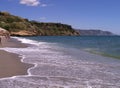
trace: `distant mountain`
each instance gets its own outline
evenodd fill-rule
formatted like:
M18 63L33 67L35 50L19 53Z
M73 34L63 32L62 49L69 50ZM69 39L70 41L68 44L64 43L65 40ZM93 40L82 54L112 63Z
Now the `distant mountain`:
M34 21L30 21L27 19L17 16L11 15L10 13L6 12L0 12L0 27L1 27L9 31L11 35L20 36L39 36L39 35L43 36L46 35L44 36L53 35L80 35L79 32L78 32L71 27L70 25L58 23L46 23Z
M96 30L98 29L94 30L96 29L92 29L88 30L78 30L79 33L80 31L80 35L91 36L109 36L114 35L114 34L108 31Z

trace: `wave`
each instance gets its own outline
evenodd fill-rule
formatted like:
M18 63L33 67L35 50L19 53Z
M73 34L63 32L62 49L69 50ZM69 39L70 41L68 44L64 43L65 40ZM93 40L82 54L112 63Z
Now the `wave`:
M15 48L7 47L2 49L7 51L18 54L21 56L22 56L21 62L32 64L34 64L34 67L29 68L28 71L28 75L22 76L14 76L9 78L3 79L0 80L0 87L2 82L2 84L3 88L6 86L8 86L7 88L12 88L14 85L21 87L21 85L25 86L27 88L42 88L46 86L49 87L62 87L66 88L73 87L81 87L85 88L100 87L107 87L116 88L120 86L120 82L118 82L120 75L120 66L118 62L117 65L114 61L111 65L111 63L106 63L106 62L106 58L101 56L91 54L86 52L80 51L76 51L76 49L74 49L62 47L54 43L52 43L37 41L24 38L13 37L16 39L22 42L22 43L31 44L26 48ZM105 60L104 60L100 62L101 59L105 59ZM10 82L13 86L10 87ZM98 61L96 60L99 59ZM102 62L104 61L105 63Z

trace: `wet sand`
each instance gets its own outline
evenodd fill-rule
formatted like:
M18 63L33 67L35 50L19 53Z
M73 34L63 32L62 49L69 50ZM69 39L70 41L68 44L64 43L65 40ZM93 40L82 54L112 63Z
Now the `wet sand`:
M20 61L21 59L19 56L19 55L11 53L1 50L0 51L0 78L11 77L11 76L22 75L27 75L28 73L27 74L27 69L31 67L33 65L23 63ZM1 43L0 48L9 47L15 47L20 48L20 47L24 48L28 46L26 45L21 43L15 39L11 39L13 38L7 40L4 38L2 38L2 45Z

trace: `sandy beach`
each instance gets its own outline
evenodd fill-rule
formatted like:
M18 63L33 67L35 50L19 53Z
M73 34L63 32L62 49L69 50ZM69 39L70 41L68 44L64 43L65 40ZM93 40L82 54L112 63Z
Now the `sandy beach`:
M20 61L21 59L19 56L19 55L11 53L1 50L0 51L0 78L9 77L19 75L27 75L28 73L27 74L27 69L33 65L31 65L23 63ZM23 44L18 41L14 39L13 38L9 39L2 38L2 45L1 43L0 48L9 47L17 47L18 48L23 47L23 48L28 46L24 44Z
M7 47L9 48L4 48L0 50L6 50L6 51L0 51L0 77L1 75L0 84L0 88L120 88L120 61L117 59L112 58L108 57L104 57L99 55L86 52L80 49L80 50L73 48L60 45L59 46L60 42L54 43L55 42L52 43L48 42L51 40L44 41L41 40L47 37L35 36L37 37L19 37L15 39L13 38L7 41L2 41L2 46L0 47ZM60 37L52 36L55 37L51 39L55 41L57 38L57 40L61 39L61 43L64 40L68 39L68 36ZM20 57L17 56L19 55L23 55L24 57L23 61L24 63L20 62ZM34 64L33 68L28 69L29 65L28 64ZM22 43L18 42L16 39L20 40ZM80 37L76 37L80 40L82 38ZM5 52L7 51L12 52L12 53ZM14 77L10 77L14 75L17 75ZM28 47L25 45L29 44L29 46ZM47 39L50 39L48 35ZM10 48L12 47L18 47L16 48ZM27 68L28 70L28 76L27 73ZM6 78L1 78L3 77L8 77ZM83 39L82 43L85 40ZM23 44L23 43L27 43L28 44ZM77 44L75 43L74 47ZM27 64L23 64L25 63L29 63ZM70 39L72 38L71 36ZM15 53L17 54L12 54Z

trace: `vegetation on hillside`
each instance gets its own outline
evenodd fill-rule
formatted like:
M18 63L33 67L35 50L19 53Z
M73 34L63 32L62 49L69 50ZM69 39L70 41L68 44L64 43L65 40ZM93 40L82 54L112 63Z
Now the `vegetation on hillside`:
M11 33L11 35L27 36L40 35L79 35L79 32L76 31L69 25L58 23L43 23L35 21L30 21L27 19L22 18L17 16L11 15L10 13L6 12L0 12L0 27L1 27L7 30Z

